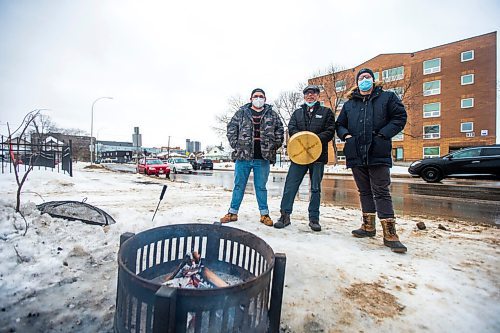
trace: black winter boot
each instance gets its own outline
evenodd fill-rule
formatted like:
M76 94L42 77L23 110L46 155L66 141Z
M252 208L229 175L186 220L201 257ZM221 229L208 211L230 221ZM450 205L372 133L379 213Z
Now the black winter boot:
M310 226L311 230L316 231L321 231L321 227L319 223L319 221L314 220L310 220L309 224L309 228Z
M360 228L356 230L353 230L352 233L355 237L361 238L368 237L374 237L376 234L376 229L375 222L376 218L375 213L363 213L362 220L362 224Z
M282 210L280 211L281 215L279 219L278 219L276 223L274 223L274 227L280 229L285 227L291 224L290 219L290 214L287 213Z
M394 218L387 218L385 219L381 219L380 221L382 225L383 229L384 239L384 245L390 247L393 252L399 253L403 253L407 252L407 248L400 242L398 237L396 233L395 225L396 223Z

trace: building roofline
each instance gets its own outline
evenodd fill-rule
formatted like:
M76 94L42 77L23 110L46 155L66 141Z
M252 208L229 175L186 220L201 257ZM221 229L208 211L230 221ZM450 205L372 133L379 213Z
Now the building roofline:
M485 36L491 34L497 35L497 31L493 31L491 32L475 36L470 37L455 41L451 42L428 48L413 52L411 53L417 53L430 50L436 48L442 47L448 45L461 42L472 39Z
M419 53L421 52L430 50L448 45L456 43L461 42L475 38L481 37L492 34L496 35L498 31L494 31L475 36L470 37L455 41L424 49L418 51L410 52L404 52L386 53L382 53L375 56L361 63L354 67L345 69L336 73L344 72L350 70L354 70L355 68L360 66L380 56L387 55L409 55ZM326 74L318 76L311 78L312 79L317 79L323 77L325 77L332 74Z

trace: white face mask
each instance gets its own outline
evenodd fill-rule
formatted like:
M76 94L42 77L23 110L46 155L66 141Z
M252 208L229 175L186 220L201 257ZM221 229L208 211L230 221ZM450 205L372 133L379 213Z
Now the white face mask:
M255 98L253 99L252 100L252 104L255 108L259 109L263 107L265 103L265 99L263 98Z

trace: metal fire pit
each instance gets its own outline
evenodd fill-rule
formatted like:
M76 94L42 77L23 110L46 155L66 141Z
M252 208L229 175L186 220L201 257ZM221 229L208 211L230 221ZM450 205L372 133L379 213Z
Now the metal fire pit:
M279 332L286 259L284 254L275 254L270 246L257 236L238 229L217 224L184 224L167 226L151 229L138 234L126 233L121 235L118 257L118 283L114 330L119 333L128 332L253 332ZM221 288L207 289L188 289L163 286L160 281L161 277L173 271L180 264L187 251L198 251L205 265L213 270L241 278L244 282Z

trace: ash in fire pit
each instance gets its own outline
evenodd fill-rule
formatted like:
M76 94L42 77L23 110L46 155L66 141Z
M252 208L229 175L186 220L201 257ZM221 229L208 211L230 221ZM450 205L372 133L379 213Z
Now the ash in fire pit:
M170 274L163 276L161 276L156 280L169 287L182 288L218 288L243 282L243 280L231 275L223 273L217 273L211 270L203 264L201 257L197 251L193 251L187 253L184 259L176 269Z
M275 254L267 243L254 235L238 229L219 225L195 224L183 224L166 226L145 231L135 235L129 233L122 235L118 261L119 265L117 299L115 318L115 332L278 332L280 320L286 258L284 254Z

